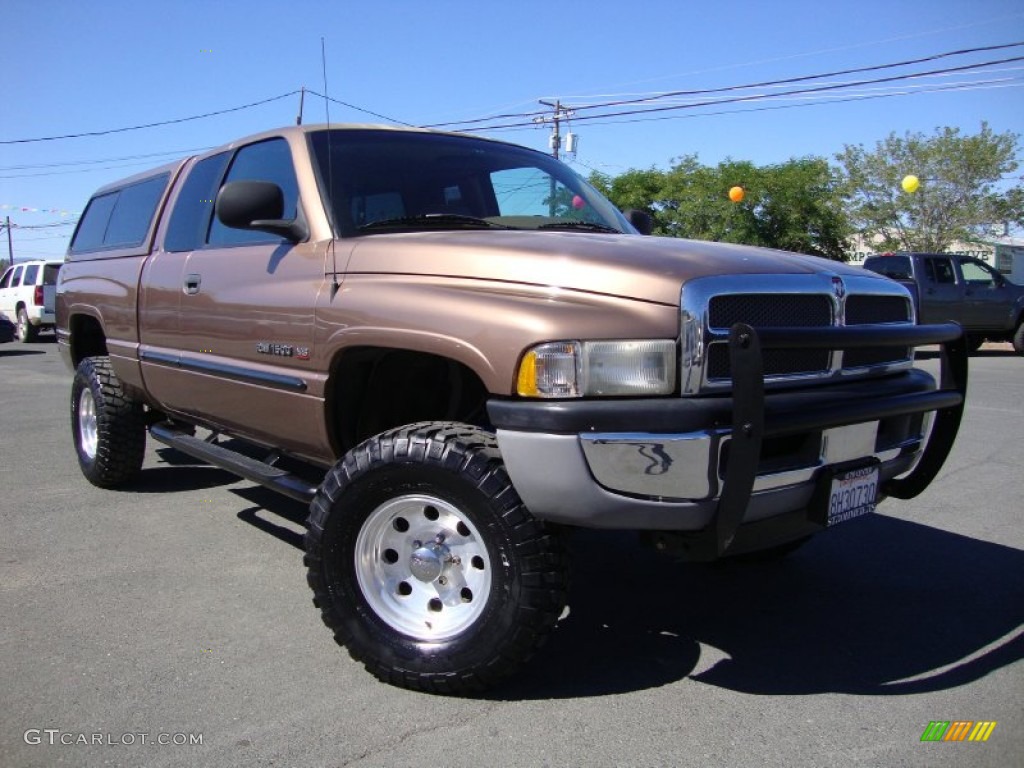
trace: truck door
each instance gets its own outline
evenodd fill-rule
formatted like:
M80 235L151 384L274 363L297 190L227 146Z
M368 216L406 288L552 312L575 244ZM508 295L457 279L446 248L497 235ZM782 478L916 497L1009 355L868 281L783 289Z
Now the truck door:
M921 287L919 321L924 324L939 323L950 321L963 323L962 310L962 300L963 286L957 282L957 275L952 257L943 255L929 255L921 258L924 274L917 277Z
M314 310L320 290L325 287L324 248L313 243L294 243L265 232L227 228L212 213L212 204L208 202L204 243L185 254L180 264L178 329L174 330L179 384L169 395L176 409L253 438L265 437L279 447L302 453L315 452L322 440L322 393L325 376L314 373ZM293 218L299 205L298 186L290 147L284 138L273 138L240 147L230 158L225 175L204 200L211 201L222 184L239 180L262 180L277 183L285 193L285 218Z
M978 260L964 257L958 260L964 284L964 325L969 328L988 330L1004 330L1008 328L1011 317L1009 311L1013 303L1013 299L1006 287L1005 280L988 265Z

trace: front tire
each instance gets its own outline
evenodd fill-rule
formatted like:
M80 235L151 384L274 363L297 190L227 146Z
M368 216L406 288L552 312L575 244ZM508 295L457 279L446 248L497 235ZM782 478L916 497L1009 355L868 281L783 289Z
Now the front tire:
M1014 349L1019 355L1024 355L1024 317L1018 324L1013 336L1012 341Z
M144 459L146 434L142 404L126 394L107 357L92 357L83 359L77 368L72 388L71 403L72 433L81 471L92 484L102 488L113 488L124 484L140 470Z
M17 313L17 338L22 343L34 342L37 338L38 334L37 328L30 323L25 307L20 307Z
M312 503L306 538L308 580L325 623L337 640L379 680L410 689L449 694L477 693L513 673L543 643L564 608L567 590L566 556L559 539L526 511L504 468L493 435L462 424L430 423L413 425L378 435L355 448L330 471Z

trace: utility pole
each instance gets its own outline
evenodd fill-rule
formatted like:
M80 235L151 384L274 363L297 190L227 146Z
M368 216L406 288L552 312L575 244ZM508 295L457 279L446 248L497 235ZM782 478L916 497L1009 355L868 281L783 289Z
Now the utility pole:
M8 266L13 265L13 251L11 233L11 225L9 216L6 216L6 220L5 225L7 231L7 235L9 254Z
M553 132L551 138L551 145L553 157L559 159L561 144L561 140L560 125L562 120L567 120L575 114L574 110L564 107L558 99L553 102L544 100L539 100L540 104L553 108L554 112L553 116L549 117L543 116L534 118L535 123L540 124L551 122L553 125Z

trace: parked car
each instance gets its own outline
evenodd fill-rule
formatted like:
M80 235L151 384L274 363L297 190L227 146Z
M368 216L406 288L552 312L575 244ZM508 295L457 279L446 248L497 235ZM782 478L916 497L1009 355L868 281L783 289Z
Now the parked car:
M337 640L382 681L442 694L475 692L512 674L542 643L566 607L567 567L561 532L565 526L638 530L657 550L700 561L743 554L779 558L812 535L871 512L884 497L911 498L929 485L952 447L965 399L967 359L958 325L918 326L907 289L876 274L829 260L731 244L647 236L576 173L548 155L511 144L458 134L355 126L292 126L247 138L106 186L92 196L73 236L58 290L58 344L71 372L71 436L84 477L101 488L128 484L142 466L147 436L309 504L305 565L315 604ZM943 344L942 382L914 364L914 346ZM630 564L609 561L609 578Z
M22 342L34 341L42 329L53 329L55 321L55 296L57 277L63 261L53 260L33 260L14 264L7 269L0 280L0 315L15 325L17 338Z
M966 330L969 348L974 352L986 341L1010 341L1018 353L1024 355L1024 286L1016 285L986 263L974 258L955 254L900 252L868 257L863 264L864 268L891 278L906 286L913 295L918 318L922 323L957 322Z

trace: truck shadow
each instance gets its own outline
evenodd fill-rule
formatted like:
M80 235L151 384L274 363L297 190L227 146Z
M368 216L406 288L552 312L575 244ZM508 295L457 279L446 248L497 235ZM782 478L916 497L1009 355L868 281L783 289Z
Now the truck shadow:
M800 695L832 692L865 695L905 695L962 686L1024 657L1024 586L1019 577L1024 565L1024 552L897 519L877 516L851 523L844 531L822 535L786 560L769 565L737 564L681 565L643 550L631 535L585 531L573 544L574 573L569 615L558 626L547 646L516 680L491 693L489 698L519 700L607 695L659 686L688 677L701 683L758 695Z
M147 466L129 483L124 486L121 490L139 493L165 493L175 491L202 490L234 483L240 481L237 476L208 464L204 464L172 448L162 447L155 450L158 460L158 466Z
M514 679L482 695L493 700L525 700L603 696L658 687L685 679L746 693L765 695L844 693L864 695L902 695L947 689L973 681L1024 658L1024 551L881 515L875 514L819 536L785 560L770 564L680 564L643 547L634 533L575 530L569 540L573 568L568 615L560 621L543 649ZM239 512L237 517L301 551L307 506L255 485L230 490L254 505Z

